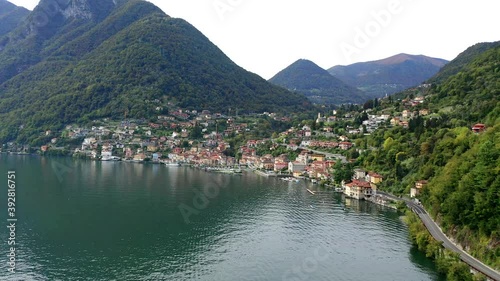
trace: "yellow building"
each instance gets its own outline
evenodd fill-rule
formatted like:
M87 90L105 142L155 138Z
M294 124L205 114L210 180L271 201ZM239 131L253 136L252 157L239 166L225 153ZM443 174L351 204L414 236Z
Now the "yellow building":
M313 154L311 157L312 160L315 161L322 161L320 162L326 161L326 156L322 154Z

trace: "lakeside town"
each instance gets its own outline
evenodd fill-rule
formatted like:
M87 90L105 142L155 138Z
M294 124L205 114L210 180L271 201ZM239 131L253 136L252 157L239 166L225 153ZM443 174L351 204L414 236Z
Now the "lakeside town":
M248 135L253 137L271 122L290 124L291 118L267 112L261 114L245 115L239 116L237 110L228 110L228 114L214 113L207 110L184 110L169 103L167 110L159 105L154 105L160 101L150 101L158 113L157 120L151 121L124 118L121 122L107 119L93 121L93 127L80 127L76 125L68 125L62 132L44 131L43 136L49 142L39 147L21 146L11 143L2 145L2 152L21 153L38 153L42 155L65 155L70 154L74 157L103 161L121 161L170 165L190 165L214 172L240 173L242 167L250 169L263 176L270 177L280 177L286 180L305 179L323 186L333 188L351 198L370 200L383 205L391 205L386 198L377 195L378 186L383 182L384 177L378 171L367 171L361 167L352 168L348 171L344 171L344 164L353 162L365 149L377 149L359 141L360 137L368 135L380 128L399 126L406 129L413 118L430 115L429 110L421 106L425 101L421 95L413 99L400 101L408 109L390 114L372 114L370 109L362 111L362 115L355 111L342 111L332 110L326 114L318 113L317 118L311 122L303 122L298 126L292 126L279 133L273 132L271 137L249 139ZM416 197L427 182L421 180L416 182L410 193L410 197ZM478 123L472 130L484 130Z

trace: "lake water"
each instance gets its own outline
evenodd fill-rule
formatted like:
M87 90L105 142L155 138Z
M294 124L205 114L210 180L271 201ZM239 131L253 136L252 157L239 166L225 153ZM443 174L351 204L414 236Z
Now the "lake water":
M211 280L215 281L236 280L270 281L329 280L441 280L432 262L414 248L409 241L407 229L396 212L370 203L348 200L339 195L302 182L290 183L261 177L250 172L239 175L214 174L187 167L172 167L116 162L98 162L60 158L49 158L0 154L0 209L0 221L7 226L7 171L16 171L16 274L9 274L7 261L9 229L0 226L1 247L0 280ZM308 194L306 187L319 191L316 195Z

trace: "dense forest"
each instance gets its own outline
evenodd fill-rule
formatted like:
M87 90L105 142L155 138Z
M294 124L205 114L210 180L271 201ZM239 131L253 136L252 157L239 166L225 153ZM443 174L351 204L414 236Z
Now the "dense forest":
M186 21L169 17L151 3L137 0L121 1L115 8L107 5L90 20L75 18L64 19L60 14L53 15L48 24L28 35L18 34L18 29L0 40L0 72L0 142L16 140L21 143L28 143L35 139L45 130L59 130L65 125L73 122L84 123L103 117L121 118L125 115L135 118L157 118L157 108L172 102L182 108L226 112L230 108L241 113L252 112L300 112L311 108L311 103L303 96L272 85L260 77L243 69L235 64L202 34ZM32 13L41 13L45 0ZM90 13L96 3L88 0ZM35 16L29 15L27 25Z
M417 115L410 120L408 129L400 126L385 130L380 130L364 140L367 146L378 148L361 154L359 161L363 166L383 173L385 180L383 188L396 193L409 193L410 188L419 180L429 180L428 185L424 188L420 198L431 214L441 225L444 231L456 239L473 254L492 266L500 269L500 90L500 47L496 47L470 57L468 61L455 75L450 75L443 83L435 83L429 88L414 89L406 99L418 96L425 96L425 103L410 110L428 109L431 114L424 116ZM403 101L385 101L376 110L383 112L398 112L408 108ZM482 132L474 132L470 129L477 123L486 124L486 130Z

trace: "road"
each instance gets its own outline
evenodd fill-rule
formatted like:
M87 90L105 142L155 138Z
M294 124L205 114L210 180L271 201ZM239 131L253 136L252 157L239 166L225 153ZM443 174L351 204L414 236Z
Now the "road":
M439 227L432 219L421 205L409 200L404 200L407 204L420 218L425 225L431 235L438 241L442 241L444 247L454 252L459 254L462 261L466 263L474 269L482 273L488 277L493 280L500 281L500 273L489 267L473 257L464 251L458 248L454 243L449 240Z
M338 159L342 161L342 163L346 163L348 162L345 156L339 155L341 154L336 154L328 153L323 151L315 150L309 148L301 147L303 149L310 151L314 152L312 153L322 154L329 158L333 158Z

